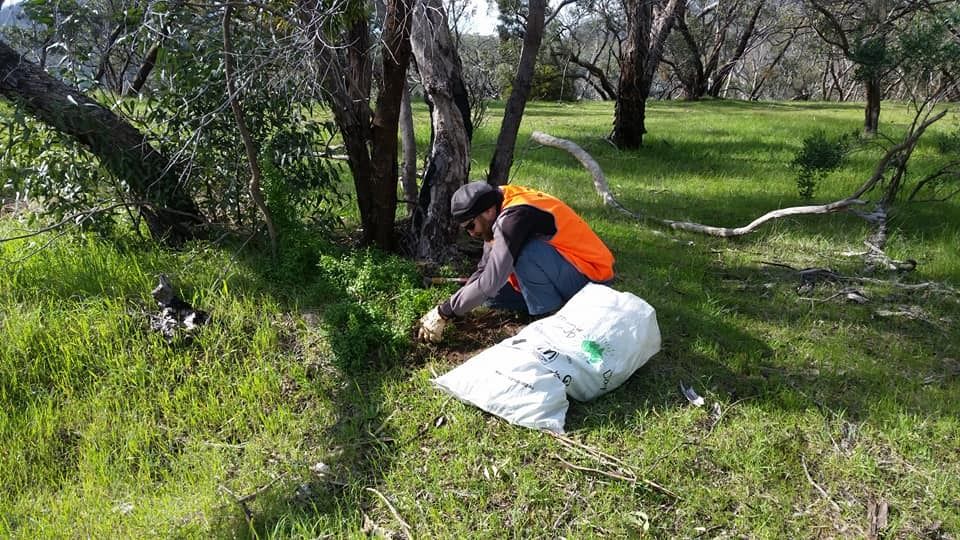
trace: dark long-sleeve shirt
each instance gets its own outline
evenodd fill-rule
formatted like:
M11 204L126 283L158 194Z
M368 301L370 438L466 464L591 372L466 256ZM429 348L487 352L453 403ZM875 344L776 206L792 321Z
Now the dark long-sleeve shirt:
M489 298L495 296L506 283L523 248L530 239L537 238L549 241L557 232L554 216L545 211L529 205L515 205L502 210L492 226L493 240L484 243L483 255L477 269L470 277L467 283L439 307L440 314L446 318L461 316L479 306Z

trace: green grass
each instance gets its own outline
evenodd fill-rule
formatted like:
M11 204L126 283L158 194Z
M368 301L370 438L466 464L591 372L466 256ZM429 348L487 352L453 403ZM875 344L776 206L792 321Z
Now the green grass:
M542 434L507 424L432 389L429 379L463 360L409 341L415 318L451 290L420 290L414 264L371 252L345 253L317 242L319 253L279 272L254 252L198 244L180 252L157 251L137 243L62 237L30 256L48 236L0 245L0 537L361 537L365 521L395 533L403 529L378 493L382 493L418 537L747 537L754 538L865 537L869 504L889 503L888 537L960 536L960 437L958 297L867 283L858 287L871 299L865 306L828 298L841 288L827 283L800 297L794 274L761 261L858 273L863 263L842 253L862 250L868 227L849 215L795 217L774 222L741 239L723 240L644 227L601 205L587 174L570 155L527 142L533 129L573 140L598 159L619 199L628 207L664 218L736 227L775 207L802 204L789 163L810 132L845 133L859 128L862 112L859 105L805 103L651 102L645 148L621 153L604 141L612 120L612 104L530 104L521 131L512 182L544 188L566 200L593 225L617 255L618 287L643 297L657 308L665 348L618 390L590 403L573 403L566 422L570 437L621 459L632 471L680 495L675 499L645 485L566 467L561 460L595 469L610 469ZM935 281L960 286L960 210L956 202L900 205L892 220L891 256L920 262L904 282ZM213 313L214 321L192 345L170 346L146 329L145 313L154 310L149 293L159 272L169 273L186 299ZM817 201L840 199L865 180L880 149L857 153L818 190ZM499 122L495 116L475 134L474 177L488 165ZM881 130L896 138L910 119L906 107L884 103ZM957 128L953 114L915 152L918 161L934 155L933 137ZM707 398L708 408L690 407L677 388L682 380ZM924 310L918 319L877 314L912 306ZM425 113L417 109L419 142L426 145ZM244 510L231 495L257 494ZM14 233L16 222L0 221L0 237ZM719 421L709 413L713 402L723 411Z

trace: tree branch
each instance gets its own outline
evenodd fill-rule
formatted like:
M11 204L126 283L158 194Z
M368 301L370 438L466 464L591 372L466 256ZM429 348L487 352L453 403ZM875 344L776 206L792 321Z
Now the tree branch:
M614 207L627 215L639 220L647 219L676 230L683 230L721 237L741 236L749 233L768 221L792 215L821 214L840 211L854 205L867 204L854 196L823 205L791 207L768 212L745 226L736 228L716 227L694 223L646 217L626 209L610 192L608 183L599 165L589 154L573 142L553 137L541 132L534 132L531 138L538 143L568 151L586 168L591 172L596 190L601 196L605 205Z
M230 105L241 136L247 157L251 174L248 186L251 198L262 214L267 227L271 243L272 255L276 258L278 250L278 236L269 210L264 200L260 186L261 172L256 147L245 121L242 108L239 102L234 76L234 56L232 51L231 34L231 19L233 4L227 2L222 20L224 53L224 73Z

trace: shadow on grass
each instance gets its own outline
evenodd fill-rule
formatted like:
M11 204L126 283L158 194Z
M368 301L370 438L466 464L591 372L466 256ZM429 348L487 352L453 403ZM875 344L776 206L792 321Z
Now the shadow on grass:
M960 303L923 289L878 288L871 291L868 284L854 282L821 282L812 289L794 292L801 283L796 273L785 268L731 267L725 274L739 279L739 286L713 285L711 291L747 324L771 324L791 331L777 338L771 355L759 362L741 365L742 377L761 382L770 389L762 403L776 409L818 408L826 415L841 415L851 420L894 421L891 416L906 413L919 416L952 417L960 414L960 402L939 397L936 382L950 378L950 359L960 354L960 339L951 331L950 322L960 315ZM845 300L844 290L866 291L866 304ZM881 275L872 277L914 283L923 279L918 277ZM778 291L773 298L756 296L757 290ZM880 316L885 312L902 314Z
M363 521L364 509L356 503L371 497L362 490L378 485L396 457L394 447L395 433L389 424L389 412L384 391L391 383L409 375L410 365L399 361L407 356L403 343L385 329L388 323L371 310L368 304L347 290L341 276L331 278L329 269L319 268L315 261L306 261L303 271L275 273L269 266L251 265L257 280L247 285L256 294L264 294L279 303L280 309L301 328L289 332L282 344L291 361L281 368L285 371L280 391L299 420L291 424L305 426L302 441L293 441L301 460L287 465L285 479L247 504L250 512L245 516L241 505L234 505L216 527L218 536L255 538L275 535L321 535L324 530L342 530L344 523L359 526Z

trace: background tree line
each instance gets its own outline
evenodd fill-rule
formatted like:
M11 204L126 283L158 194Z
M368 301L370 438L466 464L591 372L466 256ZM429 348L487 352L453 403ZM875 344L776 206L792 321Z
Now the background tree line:
M731 0L708 2L672 0L495 0L501 17L496 36L463 34L460 23L470 15L466 3L447 0L320 1L316 0L185 2L181 0L26 0L1 10L0 92L6 99L3 198L28 197L59 218L82 215L93 226L108 227L117 221L103 218L120 213L145 224L153 237L177 244L223 225L257 230L263 223L274 245L291 240L306 220L330 226L347 192L355 193L363 243L405 251L423 260L446 260L457 232L449 217L449 196L472 175L500 185L507 182L526 100L615 100L610 140L624 151L643 145L647 99L839 100L864 102L864 133L878 133L882 100L960 99L960 7L944 0ZM484 171L470 171L470 139L492 98L506 101L495 153ZM432 132L429 148L415 148L410 101L423 99L429 106ZM408 219L397 220L399 206L407 209ZM340 181L348 175L354 184L349 190Z

